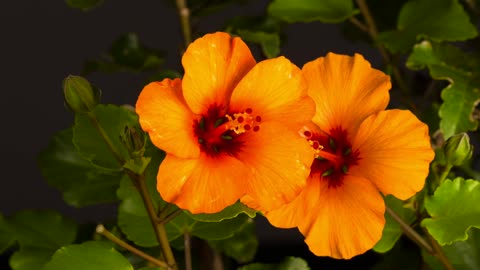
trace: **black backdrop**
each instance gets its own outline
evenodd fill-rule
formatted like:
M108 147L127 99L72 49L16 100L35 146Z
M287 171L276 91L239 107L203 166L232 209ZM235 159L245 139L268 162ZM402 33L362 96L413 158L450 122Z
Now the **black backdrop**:
M64 204L58 191L48 186L42 177L36 161L38 153L47 146L54 133L70 126L74 116L64 108L61 87L62 79L69 74L79 74L86 59L92 59L107 51L111 43L120 35L127 32L135 32L147 46L161 49L168 52L165 68L180 70L179 48L182 43L176 10L164 0L129 1L125 0L105 1L104 5L85 13L67 7L64 1L17 0L13 1L2 1L0 8L0 23L1 111L2 119L0 136L1 152L1 167L0 212L7 216L22 209L53 209L80 222L94 222L115 216L115 204L75 209ZM330 51L344 54L362 53L376 68L382 64L377 51L365 43L348 41L343 37L341 26L316 23L289 25L286 30L287 41L280 52L301 67L304 63ZM350 269L367 268L378 257L371 252L350 261L338 261L326 258L318 258L310 254L299 233L294 230L281 230L270 227L266 221L259 216L257 230L261 245L257 260L275 261L286 255L293 255L307 258L313 270L320 266ZM102 103L134 104L145 80L142 75L127 73L96 73L88 76L89 80L103 91ZM236 15L254 15L263 13L269 1L257 0L245 5L232 6L219 13L202 18L197 26L202 33L220 30L225 20ZM7 267L4 261L0 268Z

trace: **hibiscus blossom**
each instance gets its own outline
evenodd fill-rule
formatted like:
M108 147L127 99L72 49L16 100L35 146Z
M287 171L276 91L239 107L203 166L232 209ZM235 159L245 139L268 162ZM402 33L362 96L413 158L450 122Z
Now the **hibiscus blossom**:
M263 208L272 209L293 200L305 185L313 159L309 143L297 135L298 129L310 120L316 110L313 101L307 94L306 85L301 70L285 58L281 57L256 63L246 44L239 38L232 38L229 34L217 32L198 39L188 47L181 61L185 71L183 79L165 80L148 84L140 94L136 106L142 128L147 132L155 145L166 152L166 157L160 166L157 179L157 188L162 198L194 213L212 213L217 212L232 204L245 195L255 199Z
M311 251L316 255L347 259L371 249L381 237L385 221L384 217L385 205L380 193L393 195L402 200L407 199L422 189L434 154L431 148L427 126L418 120L411 112L404 110L385 110L389 100L389 90L391 86L389 77L380 71L373 69L363 57L357 54L353 57L330 53L326 56L305 64L303 71L309 85L308 92L316 104L316 113L311 124L300 130L300 135L309 142L314 153L315 159L312 164L306 187L294 201L278 209L265 213L268 220L275 226L286 228L298 227Z

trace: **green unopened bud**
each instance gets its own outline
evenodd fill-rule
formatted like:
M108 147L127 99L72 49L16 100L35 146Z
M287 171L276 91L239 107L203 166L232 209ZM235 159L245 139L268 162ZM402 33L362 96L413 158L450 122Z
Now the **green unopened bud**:
M99 102L101 94L100 90L93 86L84 78L79 76L69 75L63 82L63 89L65 102L66 106L76 113L86 113L92 111Z
M452 166L460 166L466 161L471 158L473 151L473 146L470 144L469 137L466 133L460 133L449 138L444 145L443 149L445 156L446 163Z

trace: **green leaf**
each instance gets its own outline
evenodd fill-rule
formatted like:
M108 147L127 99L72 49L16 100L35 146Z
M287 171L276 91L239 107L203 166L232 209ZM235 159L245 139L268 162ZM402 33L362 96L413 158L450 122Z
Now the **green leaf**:
M471 23L468 15L464 10L461 4L456 0L411 0L404 5L399 15L397 23L397 30L382 32L379 36L379 41L383 43L391 52L405 52L411 49L418 39L423 38L427 38L436 41L460 41L476 37L477 33L476 27Z
M170 241L174 240L179 237L187 233L202 239L209 240L217 240L231 237L245 225L249 220L248 216L241 214L234 218L223 220L219 222L203 222L192 219L186 212L183 212L166 225L166 230Z
M396 28L397 23L397 19L401 10L403 6L407 1L403 0L391 0L387 1L381 0L369 0L367 3L374 18L379 31L391 30L390 29ZM360 32L358 29L358 27L356 32Z
M392 249L397 241L398 241L403 232L399 224L387 213L385 213L386 224L383 230L383 234L381 240L374 246L373 250L380 253L384 253ZM415 217L415 213L410 209L404 207L404 202L390 195L385 197L385 201L386 205L396 213L408 224L414 221Z
M14 236L11 233L7 222L1 213L0 214L0 254L1 254L5 251L12 246L15 240Z
M194 236L207 240L213 240L224 239L232 236L243 227L247 223L249 219L247 215L241 214L234 218L228 219L223 220L219 222L203 222L195 221L191 224L189 228L189 232Z
M86 159L98 166L107 168L120 170L123 166L113 153L103 136L101 136L96 123L108 139L111 145L117 153L119 158L124 162L130 158L129 152L126 146L122 141L120 137L126 126L134 127L138 127L138 117L134 112L124 107L113 105L106 105L100 104L91 112L87 114L75 114L75 124L73 128L73 142L80 154ZM97 119L97 123L92 120L92 114Z
M220 240L212 240L208 241L209 245L213 248L219 252L223 253L228 256L235 259L238 263L245 263L251 261L254 257L257 251L258 245L258 241L255 232L255 224L253 220L249 220L243 227L240 231L236 232L232 237Z
M124 270L133 270L132 266L126 258L109 245L98 241L90 241L77 245L71 245L63 247L56 252L49 263L45 266L44 270L103 270L107 269Z
M114 41L108 53L104 55L101 59L88 61L86 63L83 72L87 74L96 71L110 72L131 71L135 72L156 71L164 64L164 54L162 51L148 47L142 44L138 37L135 33L126 33Z
M281 263L277 264L273 264L255 263L240 267L238 270L310 270L309 266L308 265L303 259L294 257L286 257Z
M53 253L59 248L63 246L71 243L75 240L77 233L77 225L72 221L51 210L47 211L38 211L26 210L17 213L7 220L8 225L8 229L17 242L19 243L20 249L11 256L10 263L11 268L15 270L34 270L41 269L44 264L48 262Z
M254 218L256 215L257 211L246 206L240 202L238 202L234 204L225 208L225 209L220 212L212 214L192 214L188 212L185 212L189 215L194 219L199 221L212 222L216 222L221 221L225 219L230 219L235 217L242 213L243 213L250 217L250 218Z
M72 243L75 239L77 231L77 225L71 220L63 217L56 212L50 210L46 211L40 211L26 210L17 213L8 219L8 223L9 229L19 243L21 247L34 247L55 250L64 245Z
M53 137L48 147L40 153L38 161L41 170L48 183L62 191L64 200L70 205L77 207L81 207L94 204L117 201L116 192L121 178L125 177L122 171L118 170L112 170L95 166L91 163L83 158L77 151L72 143L73 133L71 128L59 132Z
M472 229L469 233L469 238L465 241L458 241L448 245L442 247L444 253L447 257L449 261L456 270L480 270L480 231L477 229ZM429 265L432 270L443 270L444 266L433 256L424 251L423 250L422 255L426 263Z
M80 9L84 11L87 11L103 3L103 0L66 0L67 5L71 7L71 8L75 8Z
M143 173L148 165L150 161L150 158L140 157L142 158L136 159L131 159L127 160L123 167L129 170L134 173L139 175Z
M279 55L281 43L280 33L284 24L280 21L271 17L259 16L237 16L227 21L225 28L225 31L241 37L245 41L252 43L259 44L264 55L268 58L272 58Z
M299 0L295 1L287 0L273 0L268 7L268 13L272 16L291 23L298 22L303 22L320 21L326 23L336 23L344 21L354 15L356 11L352 0L325 0L321 1L313 0Z
M421 114L418 116L421 121L428 125L429 129L429 133L431 137L434 137L435 133L435 132L439 130L440 116L439 118L438 112L440 107L440 103L438 102L433 101L428 104Z
M417 70L428 67L432 78L439 80L448 80L451 84L443 90L441 96L444 102L439 109L439 115L441 119L440 126L445 139L457 133L476 130L478 126L478 121L472 119L472 113L476 104L480 101L480 62L476 56L470 55L463 52L457 48L450 45L433 43L425 41L415 45L413 52L407 60L407 67Z
M242 39L248 42L252 42L260 44L263 52L267 58L272 58L278 56L280 52L280 38L278 33L268 33L263 31L259 31L241 30L241 29L236 32L242 37Z
M42 269L42 266L49 262L55 250L51 250L42 248L22 248L13 254L10 259L9 263L12 270L35 270Z
M137 35L133 33L128 33L121 36L113 43L110 51L112 56L115 63L126 66L130 66L135 68L139 68L143 65L145 58L143 55L142 46Z
M440 245L450 244L456 241L468 239L468 230L472 227L480 228L480 182L473 180L466 180L459 177L453 180L446 180L439 186L432 197L427 197L425 203L425 207L431 217L423 220L421 224L426 227L430 234L438 241Z

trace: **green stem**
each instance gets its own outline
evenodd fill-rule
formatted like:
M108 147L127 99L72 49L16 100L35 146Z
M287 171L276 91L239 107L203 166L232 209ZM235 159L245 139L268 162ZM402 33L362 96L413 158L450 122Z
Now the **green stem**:
M354 16L350 17L349 21L356 26L361 30L367 33L369 33L369 28L363 23L354 17L352 17Z
M421 247L431 254L434 254L435 252L431 245L419 234L409 225L403 221L403 219L399 216L393 210L387 206L386 207L386 211L400 226L404 232L406 236L416 243Z
M185 261L185 269L188 270L192 270L192 266L191 249L191 238L189 233L185 231L184 236L184 243Z
M157 259L132 246L118 238L110 232L101 224L99 224L96 228L96 232L101 235L108 239L119 246L144 259L159 267L164 268L168 270L172 270L172 268L165 262Z
M438 243L428 232L425 228L424 231L431 243L434 250L434 255L442 264L447 270L455 270L454 268Z
M165 229L164 224L159 221L156 215L154 206L149 195L148 194L148 190L145 181L144 176L139 176L130 172L129 175L137 186L147 210L152 226L154 229L157 240L160 244L162 251L169 266L170 266L175 270L179 270L177 265L171 248L168 239Z
M116 149L113 143L108 135L100 124L95 114L91 112L87 113L87 114L91 121L94 126L99 133L102 138L107 145L109 149L121 166L125 163L125 161L120 154Z
M225 269L221 255L216 250L212 249L213 262L213 270L223 270Z
M443 170L442 171L438 178L438 184L440 184L447 178L450 171L453 167L452 165L447 164Z
M177 265L171 248L169 243L167 234L165 228L166 227L162 224L158 224L156 227L160 237L160 245L162 249L164 255L168 264L171 265L174 270L178 270L178 265Z
M167 204L159 210L157 215L159 219L159 220L163 220L166 216L168 216L170 208L174 207L173 206L172 204Z
M169 244L165 229L163 224L159 224L155 211L154 207L148 192L145 182L144 175L138 175L134 173L127 169L123 169L130 178L139 191L143 200L145 206L147 210L150 220L155 232L156 237L161 246L164 255L169 266L169 269L178 270L178 267L174 258L173 253ZM97 130L107 145L109 149L122 167L125 164L125 160L121 156L110 139L108 135L102 127L96 117L93 113L88 113L88 115Z
M168 223L170 221L177 216L183 212L181 209L176 209L176 210L162 218L159 218L159 223L164 224Z
M176 0L176 4L180 19L183 36L185 47L186 49L192 40L191 34L190 17L190 11L187 5L187 4L186 0Z

